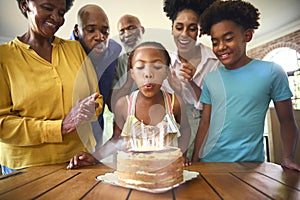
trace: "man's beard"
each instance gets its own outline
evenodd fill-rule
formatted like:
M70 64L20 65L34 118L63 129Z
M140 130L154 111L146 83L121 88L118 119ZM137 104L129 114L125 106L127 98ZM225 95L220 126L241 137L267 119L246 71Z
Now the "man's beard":
M142 39L141 35L137 36L131 36L136 38L133 40L136 42L129 44L131 45L127 45L126 40L126 39L124 40L126 41L122 42L125 50L126 52L130 52L134 50L137 45L140 44L141 40L142 42ZM127 39L127 40L131 40L129 39L131 38Z
M101 57L107 49L108 47L108 41L104 42L100 42L102 43L98 44L95 46L93 48L89 53L89 57L96 59L99 57Z

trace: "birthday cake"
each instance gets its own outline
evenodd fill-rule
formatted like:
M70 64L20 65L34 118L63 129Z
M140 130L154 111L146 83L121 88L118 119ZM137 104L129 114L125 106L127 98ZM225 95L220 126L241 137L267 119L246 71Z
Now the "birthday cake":
M170 187L182 182L183 180L183 160L182 153L180 149L175 147L166 147L160 150L144 151L119 151L117 157L117 166L118 184L125 186L130 186L136 188L141 188L154 189Z

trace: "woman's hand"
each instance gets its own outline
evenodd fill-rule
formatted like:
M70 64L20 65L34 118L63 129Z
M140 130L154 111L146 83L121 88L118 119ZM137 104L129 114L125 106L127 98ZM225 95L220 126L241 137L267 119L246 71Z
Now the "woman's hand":
M167 79L171 87L177 95L181 95L182 87L181 82L186 83L184 84L190 83L196 71L196 69L193 65L188 62L184 62L183 64L182 62L182 66L179 70L179 74L178 75L182 77L178 77L174 69L171 69L169 70Z
M182 67L179 69L180 73L181 76L185 78L182 80L186 83L187 83L192 80L193 77L196 71L196 69L193 65L188 62L184 62L186 63L182 63Z
M80 167L85 166L93 165L99 163L99 161L90 154L86 152L79 152L72 158L71 159L67 167L67 169L71 169Z
M182 73L179 74L184 77L183 81L187 83L192 80L193 77L196 71L196 69L193 65L188 62L184 63L182 63L182 67L178 70Z
M78 101L73 110L73 111L75 115L75 121L76 125L86 121L88 121L95 116L96 109L99 105L97 101L95 100L99 97L99 93L95 93L90 96L86 98L81 101Z
M91 95L82 100L78 101L76 105L72 108L70 112L63 121L62 124L62 133L63 135L71 132L75 130L76 129L76 125L80 125L81 123L86 122L92 119L95 115L96 109L99 105L97 101L95 100L99 97L100 93L95 93Z
M192 163L188 157L187 156L187 151L185 151L182 156L183 156L183 165L184 167L189 166L192 164Z
M184 157L184 159L183 166L186 167L192 165L192 162L188 159L190 158Z

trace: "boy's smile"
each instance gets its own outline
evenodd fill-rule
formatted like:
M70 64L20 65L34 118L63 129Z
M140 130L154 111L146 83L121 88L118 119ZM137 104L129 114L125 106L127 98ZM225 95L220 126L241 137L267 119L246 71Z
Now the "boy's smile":
M215 24L211 28L211 35L212 41L213 51L218 58L227 69L236 69L247 64L251 59L248 58L246 54L246 43L250 41L252 37L252 31L248 30L244 31L242 27L237 25L234 21L224 20L220 22Z

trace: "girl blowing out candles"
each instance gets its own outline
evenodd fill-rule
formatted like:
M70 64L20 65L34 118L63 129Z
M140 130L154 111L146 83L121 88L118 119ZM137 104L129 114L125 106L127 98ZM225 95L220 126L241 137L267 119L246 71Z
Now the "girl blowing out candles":
M113 136L109 141L94 152L93 155L83 152L77 154L71 159L67 169L93 164L117 151L118 149L120 138L124 138L123 142L129 138L128 144L130 149L136 146L143 147L143 133L147 132L148 142L148 148L157 140L156 144L161 145L162 133L166 134L164 137L164 145L176 145L178 137L178 145L184 153L188 144L190 134L190 130L185 113L184 107L181 107L181 100L177 97L161 90L161 84L167 77L169 72L170 58L168 53L161 44L154 42L146 42L137 46L135 50L129 55L129 61L131 68L130 72L132 77L138 86L138 90L133 92L130 96L120 98L116 103L116 107ZM184 165L191 165L189 160L185 158Z

